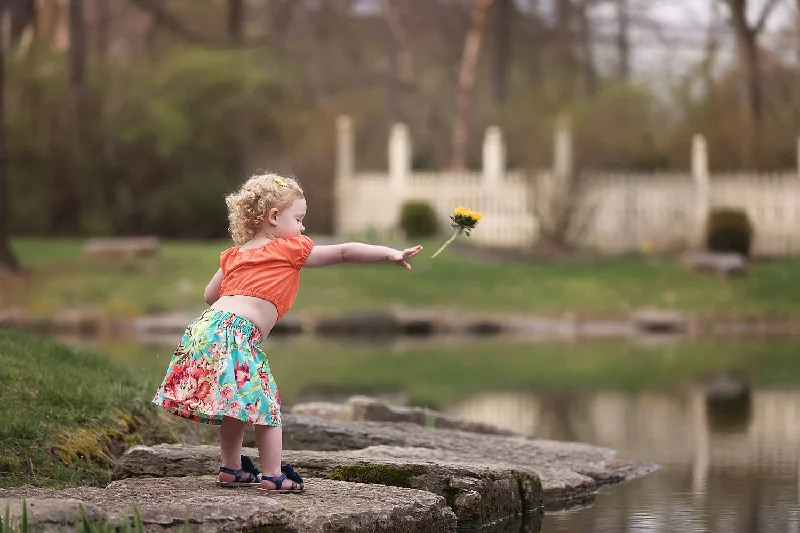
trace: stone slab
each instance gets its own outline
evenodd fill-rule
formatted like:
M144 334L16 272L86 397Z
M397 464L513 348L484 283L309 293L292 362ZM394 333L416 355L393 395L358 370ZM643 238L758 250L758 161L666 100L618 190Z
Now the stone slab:
M461 419L431 410L427 410L417 406L403 406L393 405L379 399L366 396L357 395L349 398L341 405L328 402L313 402L291 406L291 413L307 415L336 420L347 421L408 422L437 428L456 429L470 432L506 435L519 435L519 433L489 424Z
M469 473L451 477L485 478L487 472L501 472L505 475L519 475L531 480L537 477L542 481L542 501L550 508L562 508L591 501L599 486L627 481L647 474L657 469L656 465L621 459L611 450L586 444L534 439L518 436L505 436L478 434L455 430L426 428L412 423L344 422L299 415L285 415L284 420L284 461L324 476L326 470L341 464L348 458L375 464L391 464L400 461L423 468L434 476L440 476L442 471L452 467L465 467ZM219 451L215 446L185 448L162 446L147 449L138 447L128 451L121 461L121 469L131 475L175 476L214 473L218 467ZM246 454L257 457L257 449L246 449ZM530 508L536 503L532 498L524 504ZM484 488L483 493L492 492L492 488ZM446 494L440 486L438 494ZM328 455L319 452L339 452Z
M480 434L450 429L434 429L410 423L344 422L300 415L286 414L284 418L284 445L285 449L327 451L358 450L378 446L405 448L427 448L438 454L446 454L454 460L483 465L505 465L537 473L543 483L545 505L569 505L570 501L583 502L590 499L599 486L627 481L655 471L658 465L622 459L612 450L588 444L513 436Z
M12 516L20 517L21 498L26 498L29 506L29 522L44 531L59 531L69 520L70 512L76 509L79 503L92 510L92 519L102 517L115 524L132 519L134 506L139 509L147 533L181 531L187 521L192 532L205 533L256 531L288 533L315 533L321 531L334 531L344 533L444 533L456 531L456 517L442 498L429 492L407 488L383 487L378 491L372 485L308 478L304 494L271 494L251 488L227 489L216 487L214 475L198 477L125 479L111 483L105 488L78 488L59 490L26 486L0 490L0 508L10 505Z
M359 450L338 452L284 451L283 461L291 464L304 476L394 486L402 486L428 491L444 497L461 524L483 524L542 507L542 487L538 476L534 471L501 465L488 465L459 460L454 456L438 456L429 449L409 449L385 447L376 447ZM216 473L221 459L217 446L158 445L153 447L137 446L127 451L120 460L120 468L125 476L189 476ZM242 452L257 461L258 450L247 448Z

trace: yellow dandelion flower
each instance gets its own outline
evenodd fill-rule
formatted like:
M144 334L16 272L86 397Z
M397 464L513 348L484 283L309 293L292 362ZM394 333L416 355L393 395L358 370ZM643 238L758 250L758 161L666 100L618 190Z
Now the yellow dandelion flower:
M450 217L452 221L452 226L455 230L453 236L445 242L443 246L433 254L432 258L438 256L459 234L464 233L468 236L482 218L482 214L462 206L458 206L453 211L453 215Z

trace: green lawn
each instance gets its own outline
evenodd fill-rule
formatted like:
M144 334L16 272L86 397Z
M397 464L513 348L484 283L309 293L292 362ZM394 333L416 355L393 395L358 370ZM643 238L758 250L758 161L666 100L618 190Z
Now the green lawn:
M68 348L58 344L7 331L0 330L0 471L0 487L27 484L62 487L66 486L109 482L112 476L112 464L108 459L109 449L140 443L150 443L170 439L170 435L157 427L154 410L147 406L154 387L154 379L134 372L101 356Z
M800 315L800 258L758 261L745 278L726 280L680 270L673 261L635 256L611 258L592 263L571 264L495 261L464 258L457 249L450 249L433 261L428 259L440 241L430 241L410 273L391 265L347 265L305 270L295 312L313 314L394 306L528 312L555 315L566 312L579 312L591 316L622 316L639 307L652 306L675 308L706 315ZM203 308L202 290L218 266L219 252L229 245L225 242L166 242L159 257L133 260L87 260L81 257L81 241L18 239L12 245L30 274L23 280L1 279L4 289L0 295L0 307L21 306L34 313L43 314L70 307L92 308L103 314L133 315L177 309L196 310Z

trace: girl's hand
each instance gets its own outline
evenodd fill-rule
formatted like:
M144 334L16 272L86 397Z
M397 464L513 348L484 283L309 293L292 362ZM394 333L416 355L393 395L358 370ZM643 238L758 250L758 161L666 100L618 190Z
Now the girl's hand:
M406 261L421 252L423 248L421 245L417 245L417 246L403 250L391 250L387 255L387 261L395 263L407 270L411 270L411 265Z

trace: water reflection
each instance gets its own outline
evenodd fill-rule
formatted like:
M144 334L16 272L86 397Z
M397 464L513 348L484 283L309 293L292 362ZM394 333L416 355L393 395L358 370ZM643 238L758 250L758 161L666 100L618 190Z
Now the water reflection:
M450 413L474 420L487 421L543 438L589 442L615 449L629 457L662 464L661 471L639 480L602 491L593 507L578 512L546 515L542 529L544 533L683 532L769 533L800 532L800 390L771 390L757 389L719 399L712 398L703 389L689 388L681 391L644 393L551 391L530 393L482 393L448 409Z

